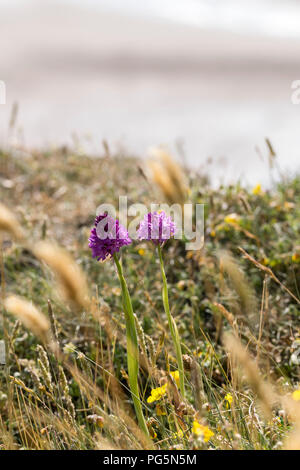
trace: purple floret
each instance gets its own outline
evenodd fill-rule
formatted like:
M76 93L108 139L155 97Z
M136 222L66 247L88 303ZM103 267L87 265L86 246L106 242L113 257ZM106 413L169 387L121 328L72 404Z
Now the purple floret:
M156 245L161 244L171 238L175 234L176 230L176 226L171 217L166 215L167 214L163 211L145 214L144 218L140 223L138 230L138 237L141 241L142 239L146 240L153 241Z
M104 261L109 258L110 258L124 246L132 243L127 231L120 223L118 219L116 219L106 214L101 214L96 217L94 226L91 231L89 239L89 246L92 251L92 256L98 260ZM105 218L105 224L97 225Z

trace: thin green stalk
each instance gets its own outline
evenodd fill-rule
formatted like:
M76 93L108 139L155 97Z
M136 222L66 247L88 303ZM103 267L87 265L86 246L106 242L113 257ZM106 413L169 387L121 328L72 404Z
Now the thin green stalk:
M168 294L168 289L166 276L164 268L161 246L158 243L158 251L160 263L163 285L162 294L164 309L167 316L169 326L174 345L175 347L179 373L180 385L180 390L183 398L185 397L184 374L183 361L182 357L182 353L179 335L175 321L172 316L170 312Z
M129 384L134 405L138 421L141 428L148 437L149 435L148 429L144 417L140 398L138 382L139 360L138 342L136 329L133 309L129 292L123 273L122 267L115 253L114 255L114 259L117 269L122 291L123 309L124 309L126 324L127 352L127 360L128 368Z

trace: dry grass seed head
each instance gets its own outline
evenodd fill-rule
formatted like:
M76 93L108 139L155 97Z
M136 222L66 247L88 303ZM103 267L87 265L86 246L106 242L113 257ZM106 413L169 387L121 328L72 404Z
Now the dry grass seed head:
M257 395L263 410L265 416L269 419L272 414L272 405L276 403L278 397L275 395L272 385L262 380L258 367L239 340L231 334L226 334L223 338L225 349L232 354L232 355L242 367L242 369L246 376L247 380L253 391Z
M25 239L24 231L14 215L7 207L0 203L0 231L3 231L9 233L12 237L18 241L21 241Z
M45 343L49 342L50 336L50 324L48 320L32 303L27 301L16 296L9 296L5 301L5 309L12 314L19 320L24 324L24 326L30 330L39 338Z
M151 149L150 154L153 159L149 160L149 164L152 174L152 178L157 187L158 187L164 196L167 202L172 204L175 203L183 204L186 200L188 192L186 178L181 168L172 158L167 152L159 148Z
M57 277L59 284L62 289L64 295L68 300L76 303L81 308L87 309L89 305L88 297L89 299L86 277L73 259L66 251L59 247L48 242L39 242L34 250L36 257L43 261L53 270Z
M246 321L253 324L257 317L257 309L255 297L254 293L247 280L241 268L237 262L229 252L225 251L219 251L217 254L218 259L219 259L221 272L223 272L227 274L235 291L238 296L241 311Z

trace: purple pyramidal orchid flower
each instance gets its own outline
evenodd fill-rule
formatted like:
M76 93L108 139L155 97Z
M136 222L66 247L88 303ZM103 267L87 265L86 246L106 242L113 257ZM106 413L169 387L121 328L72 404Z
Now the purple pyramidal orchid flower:
M140 223L137 233L140 240L146 240L153 241L155 245L161 244L171 238L176 232L176 226L174 222L171 217L166 215L165 211L155 212L146 214L143 219Z
M120 223L119 220L112 217L106 214L101 214L96 217L94 226L91 231L89 239L89 247L92 251L92 256L99 261L104 261L110 258L124 246L132 243L127 231Z

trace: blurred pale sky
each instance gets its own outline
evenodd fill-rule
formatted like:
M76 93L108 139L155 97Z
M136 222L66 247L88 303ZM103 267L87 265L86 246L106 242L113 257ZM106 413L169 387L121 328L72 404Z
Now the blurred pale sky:
M291 104L291 82L300 78L300 1L287 0L153 0L149 1L119 0L0 0L0 40L1 46L0 79L5 81L7 89L7 105L0 105L0 142L7 142L7 129L13 102L18 102L19 112L14 141L30 146L70 144L76 139L86 151L100 152L102 138L107 139L113 148L123 147L142 156L150 145L166 144L176 153L176 142L183 142L187 161L212 173L215 179L228 181L240 177L247 181L268 180L268 172L263 157L266 153L264 138L269 137L278 153L281 166L292 171L299 165L300 133L300 106ZM210 167L206 162L210 156L214 162ZM254 149L260 146L261 154Z
M300 37L299 23L300 15L300 0L148 0L60 0L60 4L78 5L88 8L119 12L123 14L144 17L161 19L200 27L202 28L233 31L243 33L290 37ZM0 0L0 4L14 6L39 2L41 0Z

